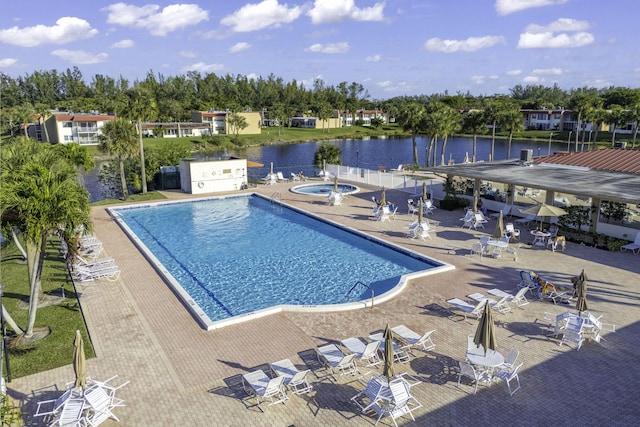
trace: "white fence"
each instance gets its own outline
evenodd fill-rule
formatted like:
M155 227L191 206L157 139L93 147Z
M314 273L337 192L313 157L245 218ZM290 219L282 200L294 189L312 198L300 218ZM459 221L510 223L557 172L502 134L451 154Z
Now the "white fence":
M349 166L331 165L326 165L326 171L333 176L337 176L339 180L343 180L391 189L403 191L411 195L421 195L423 191L423 183L427 183L427 191L431 196L432 199L441 200L444 198L444 192L442 182L435 180L414 178L400 173L377 171L361 168L357 168Z

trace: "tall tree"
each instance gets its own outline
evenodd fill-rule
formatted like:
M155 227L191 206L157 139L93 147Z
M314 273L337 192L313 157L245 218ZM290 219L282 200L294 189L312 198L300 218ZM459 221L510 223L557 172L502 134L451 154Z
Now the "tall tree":
M405 104L398 114L397 120L399 125L401 126L403 130L410 132L412 140L413 154L413 161L414 167L419 167L418 158L418 154L416 138L417 135L424 126L424 122L426 114L425 106L417 102L410 102Z
M77 169L68 161L60 156L61 151L52 146L31 141L17 141L2 145L2 167L0 175L4 184L0 193L0 212L3 231L17 227L23 232L26 247L29 284L30 288L28 321L25 330L18 328L15 332L28 338L32 336L38 307L42 292L42 271L47 240L51 234L58 234L66 241L69 248L74 247L77 230L91 230L89 194L77 178Z
M510 159L513 134L524 129L524 120L518 104L514 103L509 103L510 109L504 111L500 119L501 123L502 129L508 132L509 136L508 136L507 159Z
M448 137L456 132L460 129L461 119L460 113L455 109L443 103L438 103L441 110L441 133L443 141L442 140L441 155L441 165L446 165L445 153Z
M608 123L613 126L612 139L612 147L615 146L615 141L617 130L625 125L629 120L629 112L620 105L612 105L609 114Z
M118 160L120 174L122 195L124 200L128 199L128 194L124 164L124 160L136 154L138 148L135 133L135 128L127 119L118 118L108 122L102 127L102 131L98 138L99 141L98 150L116 156Z
M494 154L495 150L495 137L498 126L501 124L501 120L507 108L506 104L509 98L501 96L490 100L486 106L484 111L486 119L492 126L491 148L490 157L490 162L495 158Z
M155 119L158 113L158 109L155 99L150 90L146 89L140 85L135 88L128 91L128 106L125 117L135 120L137 124L137 131L141 170L141 177L142 193L147 194L147 183L145 167L144 148L142 134L142 120L147 121Z
M583 122L584 118L590 116L597 102L597 95L592 91L587 88L582 88L584 89L572 91L568 106L575 115L577 113L576 121L575 140L575 151L578 152L578 140L580 131L582 131L584 137L584 124Z
M464 114L463 121L463 127L467 132L471 132L473 136L473 143L472 162L476 162L477 152L477 135L486 133L487 127L484 115L482 111L478 110L470 110Z

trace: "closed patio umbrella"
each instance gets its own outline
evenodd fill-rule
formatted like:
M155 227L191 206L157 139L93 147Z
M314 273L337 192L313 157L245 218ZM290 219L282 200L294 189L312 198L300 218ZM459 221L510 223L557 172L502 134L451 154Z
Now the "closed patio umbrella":
M76 377L74 385L76 388L81 387L83 390L86 386L87 381L86 376L86 368L84 348L83 340L79 330L76 330L76 335L73 343L74 347L73 362L73 367Z
M384 338L384 361L383 374L386 378L390 379L395 377L394 362L393 334L387 323L383 336Z
M381 199L380 202L381 206L387 205L386 204L386 191L385 187L382 187L381 195Z
M427 194L427 185L425 180L423 183L423 192L422 196L423 202L427 200L428 199Z
M423 223L423 205L424 201L421 197L419 200L418 216L418 220L417 224L419 225Z
M504 227L503 213L500 211L497 223L493 235L496 239L499 239L504 236L505 232Z
M495 330L491 306L487 301L484 305L483 313L479 321L478 326L474 338L474 343L478 346L482 345L486 355L487 349L495 350L497 346Z
M586 297L587 289L586 282L587 278L585 273L583 269L578 279L576 285L576 293L577 295L576 308L579 313L588 310L588 305Z
M336 195L338 192L338 179L337 175L334 179L334 185L333 190Z

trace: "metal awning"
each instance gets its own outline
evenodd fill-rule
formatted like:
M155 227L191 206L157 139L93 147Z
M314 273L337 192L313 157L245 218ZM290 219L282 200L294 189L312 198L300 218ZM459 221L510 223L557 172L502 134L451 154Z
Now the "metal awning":
M640 203L640 174L594 170L587 168L553 164L523 164L517 160L509 160L494 162L482 162L442 166L427 169L431 172L442 175L449 175L495 182L570 194L585 197L591 197L605 200L636 204Z

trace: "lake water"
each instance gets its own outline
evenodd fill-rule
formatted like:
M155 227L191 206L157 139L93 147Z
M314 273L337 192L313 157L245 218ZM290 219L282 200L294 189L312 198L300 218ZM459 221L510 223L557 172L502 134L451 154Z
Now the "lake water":
M400 164L412 164L412 138L373 138L371 139L350 139L327 142L310 142L291 144L281 144L247 148L240 150L230 150L226 154L258 162L265 165L261 168L249 168L248 175L250 179L260 179L267 175L272 162L274 171L281 171L285 177L303 170L304 176L316 176L319 171L313 164L314 154L323 143L333 144L340 147L342 164L375 170L380 166L384 166L388 169L395 168ZM456 164L463 162L467 153L471 158L473 150L473 141L471 137L455 137L448 140L445 152L445 161L453 160ZM542 141L513 141L511 151L511 158L519 158L521 149L533 149L533 156L546 155L549 151L549 143ZM477 160L489 160L491 145L491 138L477 138ZM97 201L103 197L98 189L97 174L91 173L85 177L85 183L92 195L91 201ZM429 140L423 136L416 138L419 165L424 166ZM495 143L495 160L503 160L507 158L508 141L497 139ZM551 152L567 149L567 143L552 143ZM441 140L438 142L437 162L440 163ZM225 153L221 153L212 155L213 158L223 157Z

